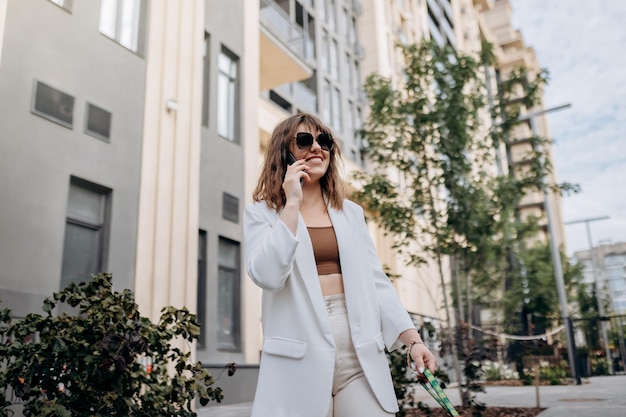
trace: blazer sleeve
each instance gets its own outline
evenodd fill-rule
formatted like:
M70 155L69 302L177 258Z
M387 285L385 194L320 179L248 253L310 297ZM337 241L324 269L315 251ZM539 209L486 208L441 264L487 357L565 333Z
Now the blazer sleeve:
M398 338L401 333L409 329L414 329L415 325L401 301L394 286L389 278L385 273L379 258L374 244L368 230L362 209L359 205L359 220L360 224L358 228L361 233L362 240L366 246L369 262L376 289L380 312L382 329L382 334L385 345L390 352L402 346L402 343Z
M248 205L245 210L243 218L246 267L249 276L258 286L266 290L277 291L282 289L293 268L294 257L298 242L296 238L278 216L262 202L258 202Z

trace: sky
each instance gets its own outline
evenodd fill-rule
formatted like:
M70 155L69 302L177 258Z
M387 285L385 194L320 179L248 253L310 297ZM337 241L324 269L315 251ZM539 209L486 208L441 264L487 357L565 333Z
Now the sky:
M544 92L544 109L570 103L570 108L549 113L547 117L553 144L554 165L558 182L577 183L581 188L581 193L562 198L562 216L565 223L608 216L608 219L588 221L593 245L626 242L626 0L511 0L514 27L521 31L526 45L534 49L540 66L549 70L549 81ZM570 256L576 251L590 249L585 223L565 224L567 252Z

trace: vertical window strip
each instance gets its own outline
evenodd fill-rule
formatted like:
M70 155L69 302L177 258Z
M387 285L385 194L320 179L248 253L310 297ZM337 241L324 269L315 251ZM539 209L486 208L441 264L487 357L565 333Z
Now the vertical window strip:
M202 96L203 100L202 115L202 126L209 127L209 113L210 87L209 89L210 83L210 37L209 33L205 32L204 38L203 75L203 89Z
M217 96L218 105L217 110L218 121L217 130L219 135L231 141L236 141L236 124L237 120L236 116L238 104L237 90L238 74L238 59L223 46L218 59L218 73Z
M217 306L218 314L217 333L218 348L224 350L239 350L241 338L240 335L240 310L241 306L240 299L240 247L239 243L220 236L218 251L218 287Z

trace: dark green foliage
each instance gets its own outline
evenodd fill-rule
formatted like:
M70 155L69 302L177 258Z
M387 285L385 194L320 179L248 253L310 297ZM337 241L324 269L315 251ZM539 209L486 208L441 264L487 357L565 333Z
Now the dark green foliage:
M539 380L542 383L547 383L550 385L560 385L570 377L569 365L564 361L558 365L554 364L551 364L544 366L535 367L527 370L521 378L524 385L536 385L536 376L537 368L539 371Z
M386 352L391 371L394 388L400 411L395 415L398 417L405 417L408 410L417 408L423 411L430 416L430 410L427 404L420 401L416 402L411 393L413 389L422 389L419 385L414 371L407 369L407 363L406 358L407 350L406 346L390 353Z
M561 315L551 251L549 244L538 244L532 247L521 249L519 255L524 265L524 275L518 279L511 280L507 289L507 296L505 300L505 317L513 317L523 312L529 317L530 322L524 324L524 328L520 328L520 320L511 320L505 329L510 332L517 332L522 331L524 335L535 334L541 334L553 327L553 324L559 320ZM580 282L583 276L581 266L569 264L566 255L561 252L561 262L563 266L563 276L568 300L574 300L579 292Z
M458 335L460 340L461 346L460 352L464 360L464 367L463 372L465 379L465 384L462 391L462 402L465 407L471 407L473 417L483 417L482 412L486 409L486 405L476 399L476 393L481 392L485 392L484 386L479 382L482 378L484 373L483 364L486 359L487 352L480 342L470 336L470 327L465 323L461 323L458 328Z
M190 363L190 348L181 348L197 338L200 330L195 315L185 309L163 308L161 317L157 325L141 316L131 291L113 292L111 274L98 274L92 281L78 284L71 284L64 290L45 300L42 308L45 314L29 314L21 320L12 320L10 310L0 310L0 338L5 342L0 347L0 416L12 416L10 399L23 404L25 416L151 416L196 416L192 409L195 397L204 405L211 400L220 402L223 396L221 389L213 386L214 380L199 363ZM72 314L54 315L53 310L60 307L71 310Z
M523 275L521 271L508 281L504 301L505 315L507 319L503 326L505 332L512 334L529 335L540 335L559 324L563 324L561 316L560 303L555 282L554 266L550 246L546 243L527 248L520 248L518 252L518 258L524 266ZM527 379L526 370L523 363L523 357L529 355L550 355L553 348L544 341L538 340L531 341L514 341L509 344L508 351L508 358L517 364L521 380ZM567 300L586 299L585 291L581 286L583 275L582 265L574 265L568 262L566 255L560 251ZM583 304L579 304L579 309L584 312L588 307Z

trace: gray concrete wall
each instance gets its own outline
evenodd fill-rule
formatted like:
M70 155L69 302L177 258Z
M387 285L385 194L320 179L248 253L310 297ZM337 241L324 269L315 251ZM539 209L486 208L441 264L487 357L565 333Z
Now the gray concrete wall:
M200 228L207 231L208 250L207 265L206 347L197 351L197 360L214 363L244 362L243 339L241 352L220 351L217 347L217 332L218 242L220 236L236 241L241 242L241 252L243 260L243 240L242 219L244 179L244 168L243 137L237 142L232 142L217 135L217 59L223 45L239 57L239 97L241 106L246 99L256 100L258 92L247 92L242 89L243 79L248 71L258 71L258 62L247 63L244 53L244 34L242 29L244 18L244 1L231 1L226 8L223 0L207 0L205 23L206 30L210 35L210 79L209 126L202 128L200 187ZM239 224L222 219L222 196L225 192L238 198L240 207ZM239 122L240 132L244 117L240 116ZM241 307L244 308L244 295L242 290ZM241 280L247 279L242 268Z
M224 398L221 404L231 404L244 403L253 401L258 379L259 365L238 365L235 373L229 377L224 367L215 365L204 366L212 376L216 380L213 387L218 387L223 390ZM209 406L217 405L217 403L211 402Z
M111 224L107 270L113 273L116 287L131 287L133 283L144 91L145 64L142 57L128 50L99 32L100 2L74 1L72 11L68 12L49 1L35 0L8 1L0 74L0 200L0 294L3 304L13 308L17 314L39 305L41 298L59 290L67 204L70 176L76 176L112 189ZM31 112L34 83L38 80L75 97L74 122L71 129L52 122ZM86 102L91 103L112 113L112 128L110 144L84 133Z

